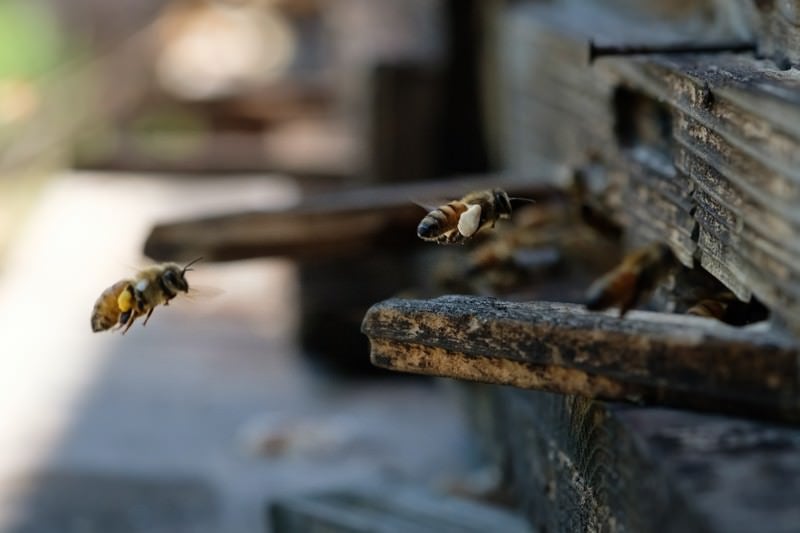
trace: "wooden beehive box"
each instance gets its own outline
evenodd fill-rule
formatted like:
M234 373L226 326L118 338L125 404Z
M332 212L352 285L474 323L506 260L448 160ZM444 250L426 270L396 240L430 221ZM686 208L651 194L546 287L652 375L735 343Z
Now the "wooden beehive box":
M800 485L786 472L800 473L800 432L792 426L800 420L800 277L798 130L800 79L796 70L799 2L684 3L650 2L646 6L621 0L602 2L518 2L500 9L499 79L507 169L512 175L529 176L534 168L541 181L570 187L578 177L589 194L584 201L621 226L623 242L630 248L652 242L666 244L683 269L662 286L664 297L653 300L654 313L599 314L566 304L452 297L429 300L390 300L372 307L362 327L371 340L373 363L390 368L557 393L518 391L494 387L477 390L472 408L500 467L504 469L532 523L550 531L794 531L800 523ZM693 292L697 278L729 288L740 301L760 300L770 312L767 321L744 327L682 316L677 294ZM669 410L641 405L682 407L735 417ZM779 420L790 426L772 426L739 417ZM625 408L596 399L636 404Z

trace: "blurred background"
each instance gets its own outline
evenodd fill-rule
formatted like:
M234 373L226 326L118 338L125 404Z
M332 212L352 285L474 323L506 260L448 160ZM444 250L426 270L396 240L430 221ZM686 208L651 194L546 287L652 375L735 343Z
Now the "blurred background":
M466 428L457 392L435 381L383 375L369 365L367 344L358 327L366 307L413 284L408 265L419 207L405 218L407 234L379 251L357 230L377 224L371 219L326 226L327 210L369 204L373 197L341 196L343 190L492 171L495 155L485 116L494 112L480 95L482 31L477 23L494 3L416 0L6 0L0 3L0 418L0 530L11 532L104 532L263 531L267 505L275 499L333 487L398 483L445 493L479 492L492 483ZM136 325L126 335L90 333L89 317L94 301L105 288L154 260L188 260L198 248L205 260L188 278L200 294L158 309L145 329ZM212 243L153 233L158 224L232 216L233 222L188 228L189 236ZM258 227L257 245L232 248L223 244ZM412 206L402 186L380 197ZM298 232L268 234L273 223ZM352 234L358 246L335 252ZM251 213L270 215L252 223ZM306 228L304 220L323 220Z

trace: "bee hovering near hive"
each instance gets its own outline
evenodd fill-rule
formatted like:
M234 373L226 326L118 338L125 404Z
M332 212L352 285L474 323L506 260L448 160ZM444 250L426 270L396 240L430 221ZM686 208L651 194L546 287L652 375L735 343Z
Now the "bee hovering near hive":
M105 290L96 301L92 313L91 320L92 330L96 332L124 327L123 334L129 329L138 317L145 315L144 326L147 322L158 304L166 305L180 292L188 293L189 287L185 277L186 272L191 271L191 266L202 258L198 258L181 267L174 263L166 263L149 267L140 271L131 279L125 279L117 282Z
M427 214L418 225L417 234L423 240L435 242L439 244L459 244L464 242L486 227L493 227L497 220L510 218L512 209L511 200L506 192L500 189L490 189L470 193L459 200L452 201L438 207Z

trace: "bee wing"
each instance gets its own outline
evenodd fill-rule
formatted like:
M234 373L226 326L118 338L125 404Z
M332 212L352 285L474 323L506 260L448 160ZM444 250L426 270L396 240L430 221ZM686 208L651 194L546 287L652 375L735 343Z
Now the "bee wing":
M423 209L427 212L430 212L436 209L440 205L447 202L433 203L424 203L420 201L414 199L410 199L411 202Z
M191 285L187 294L183 296L191 300L205 300L215 298L225 293L225 290L214 286L198 285Z
M466 211L461 214L457 226L459 233L465 237L471 237L478 229L480 224L481 212L482 211L480 205L474 204L468 207Z

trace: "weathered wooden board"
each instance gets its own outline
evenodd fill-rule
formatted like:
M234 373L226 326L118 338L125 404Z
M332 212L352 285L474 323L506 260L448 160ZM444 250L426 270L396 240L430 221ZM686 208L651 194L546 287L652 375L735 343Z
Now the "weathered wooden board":
M493 459L506 473L507 480L532 525L542 532L567 533L582 531L608 531L646 533L743 533L757 531L767 533L796 532L800 517L800 429L724 417L659 408L634 407L596 401L585 398L498 387L472 385L470 406Z
M590 154L598 154L613 143L613 115L611 106L612 86L586 67L588 63L588 41L568 31L559 31L546 16L552 16L565 24L570 20L569 14L558 17L559 11L519 2L506 12L501 21L499 57L501 74L497 81L502 99L505 164L513 174L524 175L529 169L580 165L590 159ZM546 182L564 184L569 180L569 172L560 174L544 174L536 177Z
M368 533L378 531L386 533L426 532L435 533L449 533L499 531L511 533L530 533L532 529L523 518L505 510L474 501L468 501L424 490L419 487L400 486L384 483L379 486L363 486L284 498L271 504L268 510L269 530L278 533Z
M436 174L437 143L438 121L441 115L441 94L442 77L441 68L419 62L387 62L376 65L372 70L370 77L369 129L364 157L368 159L366 174L379 182L384 182L432 179Z
M796 332L800 330L800 169L800 83L795 70L783 68L797 54L779 44L792 44L800 33L797 16L798 1L784 2L758 2L756 7L714 5L721 25L711 32L702 24L684 26L653 16L652 2L643 7L552 3L526 3L508 9L504 25L505 74L503 80L510 112L504 125L509 139L508 164L512 171L536 165L569 169L560 176L570 176L588 166L605 168L604 178L592 188L608 215L625 227L627 242L667 242L685 267L704 267L745 302L754 295ZM724 42L744 36L733 25L735 15L756 24L754 37L766 60L733 45L726 52ZM692 18L699 8L685 4L669 16ZM715 53L701 53L710 43L698 27L720 39Z
M373 364L395 370L427 374L639 403L668 405L796 421L800 420L800 352L793 340L766 328L767 324L739 329L704 318L634 311L621 320L614 314L589 312L579 305L543 302L515 303L486 298L451 296L429 300L391 299L370 308L361 329L370 339Z
M759 37L759 53L763 56L770 57L783 68L800 63L800 3L796 0L783 0L779 2L771 1L758 1L751 3L756 10L755 14L750 16L756 20L755 26Z
M360 170L357 165L358 155L364 150L363 143L339 124L325 120L308 120L300 127L294 127L290 124L275 127L266 132L230 129L220 131L154 132L121 131L115 138L116 143L111 152L104 153L103 138L88 137L75 154L75 166L79 168L118 171L137 171L167 173L241 173L246 172L279 173L308 178L319 178L331 180L350 178ZM165 147L176 147L172 152Z
M153 229L144 246L145 255L157 260L186 260L201 256L210 261L223 261L263 256L286 256L299 259L318 259L328 257L339 257L407 246L422 243L416 236L416 226L427 211L413 202L418 201L437 205L442 201L460 197L471 190L498 187L506 189L511 195L544 202L564 197L564 193L556 188L524 182L501 176L485 176L478 178L453 179L433 182L377 187L315 195L291 209L272 211L252 211L159 224Z
M768 62L732 55L688 57L660 57L610 62L610 68L618 72L621 78L672 110L673 162L680 176L691 184L692 239L695 243L694 260L714 275L745 301L754 294L795 329L800 327L800 244L797 237L800 220L797 207L800 203L800 130L797 126L800 109L796 76L782 72ZM670 241L677 253L683 249ZM648 225L657 226L664 216ZM682 202L674 202L679 209L684 207Z

